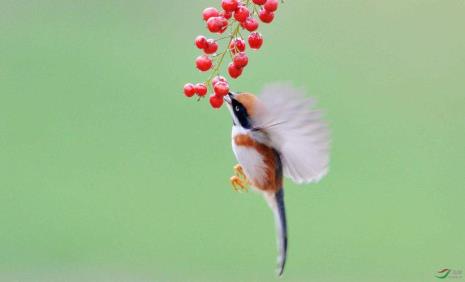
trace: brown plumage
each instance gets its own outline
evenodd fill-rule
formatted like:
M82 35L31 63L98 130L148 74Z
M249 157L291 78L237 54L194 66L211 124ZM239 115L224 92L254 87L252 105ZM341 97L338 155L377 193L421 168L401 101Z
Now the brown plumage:
M246 134L239 134L235 136L233 140L237 146L242 146L252 148L256 150L262 157L265 165L265 175L264 179L259 180L251 179L252 185L257 188L263 191L272 192L276 193L280 189L282 188L282 177L281 173L278 173L276 168L277 166L277 156L275 151L270 147L260 143L256 141Z

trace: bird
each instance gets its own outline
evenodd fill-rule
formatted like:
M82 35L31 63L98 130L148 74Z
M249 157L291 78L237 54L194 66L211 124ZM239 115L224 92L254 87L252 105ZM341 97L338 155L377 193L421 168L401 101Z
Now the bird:
M297 184L316 183L328 173L330 149L330 134L327 122L325 122L322 111L314 109L315 100L311 98L306 98L304 90L287 83L274 83L264 87L259 96L246 92L235 93L230 91L224 98L232 119L232 148L238 164L233 167L234 175L229 179L235 191L248 191L249 187L253 190L263 195L273 213L275 223L278 251L276 275L282 276L285 268L288 250L288 230L284 197L283 177L287 177Z

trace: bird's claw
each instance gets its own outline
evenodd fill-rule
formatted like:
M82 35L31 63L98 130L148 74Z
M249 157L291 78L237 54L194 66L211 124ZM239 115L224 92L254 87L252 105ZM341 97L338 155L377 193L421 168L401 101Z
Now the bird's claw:
M243 170L242 166L240 164L236 164L233 169L235 173L235 175L245 180L246 178L246 177Z
M241 165L237 164L233 169L234 169L235 175L230 178L230 181L233 187L233 191L236 192L247 192L248 190L248 182L244 173Z
M233 191L236 192L240 192L238 191L244 192L242 191L247 191L247 189L245 185L244 181L237 176L232 176L230 179L231 183L233 187Z

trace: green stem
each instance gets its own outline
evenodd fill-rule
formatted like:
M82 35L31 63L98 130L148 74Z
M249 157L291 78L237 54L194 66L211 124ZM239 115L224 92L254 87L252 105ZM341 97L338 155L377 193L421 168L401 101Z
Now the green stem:
M240 23L237 23L236 27L234 28L232 33L228 36L222 37L215 40L215 41L219 41L224 39L229 38L229 41L224 51L214 56L215 60L215 66L211 74L205 83L207 87L211 89L211 82L214 77L218 75L219 75L219 71L222 65L226 53L229 53L232 59L232 55L231 51L229 47L231 43L238 35L238 33L243 40L243 36L242 36ZM246 0L244 5L250 8L251 1L250 0ZM252 15L255 13L259 14L258 13L254 4L253 6ZM234 21L232 21L228 24L228 28L233 25Z
M240 24L237 24L237 25L233 32L229 37L230 39L227 45L225 50L218 55L217 58L218 58L214 69L213 69L212 73L206 82L207 87L210 87L211 81L215 76L219 74L219 70L221 66L225 56L229 49L229 47L232 41L237 35L239 32L240 28Z

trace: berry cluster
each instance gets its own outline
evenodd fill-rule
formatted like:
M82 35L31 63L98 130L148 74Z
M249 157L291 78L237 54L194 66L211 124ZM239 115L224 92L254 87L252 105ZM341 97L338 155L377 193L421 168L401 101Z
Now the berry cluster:
M246 51L246 43L242 32L246 31L250 32L247 38L248 46L253 50L257 50L263 45L263 38L261 34L257 32L259 25L258 17L263 23L271 23L274 18L274 14L278 7L278 0L221 0L221 10L211 7L205 9L202 14L204 20L209 31L219 35L216 39L210 38L200 35L195 38L195 46L203 51L203 54L197 57L195 61L195 65L199 71L204 72L211 71L210 76L205 82L196 84L188 83L184 86L184 92L185 96L190 97L197 95L199 99L205 96L209 88L214 91L210 96L209 100L212 107L217 109L221 107L223 103L223 97L229 93L229 84L226 78L220 75L221 67L227 53L231 60L226 70L231 78L236 79L242 75L243 71L248 64L249 60ZM219 44L222 40L227 40L227 43L222 51L218 52ZM223 36L228 31L227 35Z

